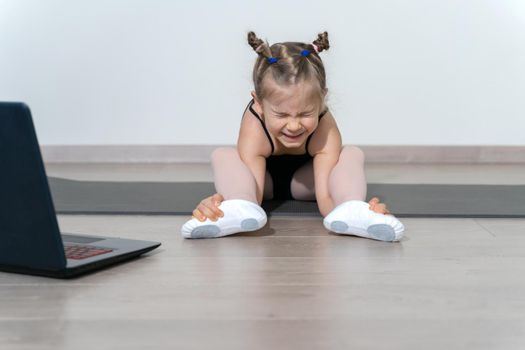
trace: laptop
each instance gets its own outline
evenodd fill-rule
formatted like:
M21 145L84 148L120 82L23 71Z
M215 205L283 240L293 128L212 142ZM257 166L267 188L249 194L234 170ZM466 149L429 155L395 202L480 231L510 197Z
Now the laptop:
M87 236L60 232L44 166L30 111L26 104L15 102L0 102L0 271L39 275L60 278L69 278L133 258L159 247L161 243L157 242L98 236Z

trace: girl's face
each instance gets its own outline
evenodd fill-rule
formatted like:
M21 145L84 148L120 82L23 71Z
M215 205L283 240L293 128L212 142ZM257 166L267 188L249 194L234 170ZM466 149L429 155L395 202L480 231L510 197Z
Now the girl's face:
M321 102L316 96L313 84L306 83L302 83L285 86L278 86L272 79L268 79L263 83L268 84L264 86L272 93L261 101L257 99L255 92L251 91L255 101L254 106L263 119L268 130L277 140L287 148L300 148L306 141L309 135L313 133L317 127L318 123L318 117L322 107Z

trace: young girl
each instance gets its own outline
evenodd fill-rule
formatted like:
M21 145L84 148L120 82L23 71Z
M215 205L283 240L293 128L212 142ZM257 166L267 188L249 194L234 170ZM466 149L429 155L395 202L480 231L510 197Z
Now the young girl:
M184 238L204 238L221 237L239 232L254 231L263 227L267 221L266 213L260 206L263 199L316 200L326 228L334 232L385 241L399 241L405 228L376 197L367 204L363 152L355 146L342 146L341 136L334 117L324 103L327 92L325 70L319 53L329 48L327 32L321 33L312 44L293 42L277 43L271 46L249 31L248 42L258 55L253 72L254 90L250 93L253 98L245 109L241 123L237 147L224 147L214 150L211 157L217 194L203 200L193 212L193 218L183 225L181 232Z

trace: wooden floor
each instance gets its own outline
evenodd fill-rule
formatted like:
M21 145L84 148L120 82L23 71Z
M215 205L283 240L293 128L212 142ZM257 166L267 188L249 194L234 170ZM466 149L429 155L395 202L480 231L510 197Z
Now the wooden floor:
M328 233L319 218L273 217L261 231L208 240L186 240L180 237L180 228L188 216L92 216L60 215L59 220L62 231L162 241L159 249L137 260L69 281L0 272L0 349L285 349L525 349L525 219L401 219L406 227L405 239L398 243L388 243ZM367 165L368 182L471 183L500 183L525 184L523 165L413 165ZM90 180L212 181L211 169L207 164L165 165L158 164L124 165L47 164L48 175Z

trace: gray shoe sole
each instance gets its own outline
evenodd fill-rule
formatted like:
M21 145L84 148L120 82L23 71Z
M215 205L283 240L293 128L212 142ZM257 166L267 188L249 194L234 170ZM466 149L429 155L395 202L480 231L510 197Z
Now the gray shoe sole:
M390 226L385 224L377 224L372 226L368 227L367 232L370 236L370 238L383 241L395 241L395 233L394 229ZM333 221L330 226L331 230L335 232L347 232L349 227L345 222L339 221Z
M205 225L194 228L190 234L192 238L214 238L220 236L221 230L217 225ZM242 220L241 225L241 232L248 231L253 231L257 229L259 224L257 220L253 218Z

